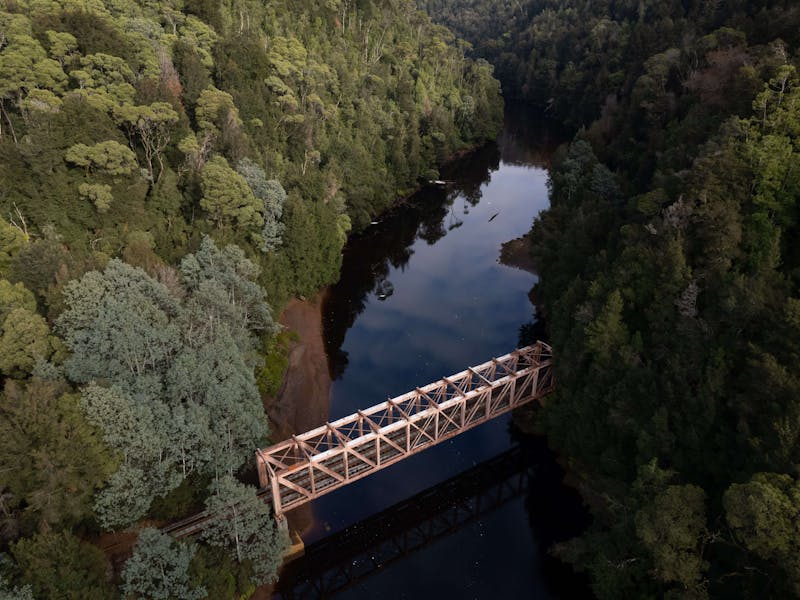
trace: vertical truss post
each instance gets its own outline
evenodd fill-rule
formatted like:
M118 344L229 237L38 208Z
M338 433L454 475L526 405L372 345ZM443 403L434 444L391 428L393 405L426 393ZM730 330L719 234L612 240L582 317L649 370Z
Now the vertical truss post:
M263 488L267 487L269 483L269 480L267 472L267 462L263 450L259 449L257 452L256 461L260 487Z
M262 488L270 488L276 517L281 518L285 512L452 437L525 403L541 397L553 389L551 347L540 342L533 346L517 350L405 394L302 434L268 448L258 451L256 455L258 474Z
M273 502L274 513L277 519L284 518L282 505L282 501L278 483L278 479L271 465L267 464L270 478L270 484Z

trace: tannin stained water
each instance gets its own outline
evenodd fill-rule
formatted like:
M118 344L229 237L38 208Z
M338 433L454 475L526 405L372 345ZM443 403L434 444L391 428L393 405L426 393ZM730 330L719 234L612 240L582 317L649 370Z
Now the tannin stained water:
M503 135L494 143L452 163L440 176L450 182L444 189L426 188L346 245L340 282L332 287L323 308L324 334L333 382L329 418L334 420L515 349L519 344L520 328L537 320L528 296L537 276L499 263L501 244L527 233L535 216L548 206L547 168L552 142L542 124L509 111ZM522 439L530 457L528 491L442 538L373 572L336 594L335 598L529 598L574 597L587 594L584 584L545 551L554 542L578 533L587 520L576 494L561 483L563 474L542 439ZM511 415L503 416L313 502L314 528L303 536L307 546L508 450L521 440L511 434ZM280 587L291 588L293 581L282 581Z

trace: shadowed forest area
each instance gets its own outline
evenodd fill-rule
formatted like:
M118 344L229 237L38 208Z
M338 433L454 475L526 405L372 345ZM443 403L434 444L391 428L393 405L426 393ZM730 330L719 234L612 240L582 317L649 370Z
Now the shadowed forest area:
M551 207L532 225L532 254L541 278L536 290L556 353L558 389L533 422L563 457L594 517L588 531L551 551L588 575L597 597L787 597L800 595L800 226L800 7L787 0L741 1L417 0L234 1L2 0L0 15L0 598L242 598L274 578L286 540L255 493L252 450L271 441L263 401L281 385L288 341L275 320L290 297L310 295L338 279L344 242L397 200L438 174L447 157L497 136L503 116L501 92L571 128L574 140L556 153L551 170ZM156 528L204 508L216 515L198 539L179 542Z
M800 160L800 7L791 1L720 2L420 0L419 4L473 45L473 54L494 63L506 96L523 98L575 130L574 140L557 154L551 174L551 209L535 222L530 235L540 279L537 289L556 354L558 388L536 425L562 453L595 517L587 533L555 549L556 554L589 574L597 597L792 597L800 594L800 423Z
M262 399L280 387L288 342L275 320L290 297L311 295L338 278L343 242L398 198L438 175L438 166L456 152L494 138L503 119L500 88L488 63L467 58L451 32L433 23L408 0L332 0L324 2L214 2L203 0L140 2L6 0L0 6L0 375L3 385L0 406L0 598L242 598L274 577L285 542L254 490L253 451L271 440ZM155 528L205 508L218 516L196 541L178 542Z

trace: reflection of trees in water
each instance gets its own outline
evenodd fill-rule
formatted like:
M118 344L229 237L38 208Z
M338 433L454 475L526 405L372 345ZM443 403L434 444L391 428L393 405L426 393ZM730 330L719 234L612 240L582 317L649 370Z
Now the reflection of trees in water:
M324 335L331 377L336 379L343 374L347 366L347 353L341 350L347 331L365 307L371 293L379 300L387 300L395 289L389 278L390 269L403 269L413 254L412 244L419 238L431 246L464 223L453 206L461 198L463 215L469 213L468 207L480 203L482 186L489 181L491 172L499 167L499 153L495 144L489 144L443 168L441 172L443 179L454 182L445 189L427 188L418 193L408 202L382 216L381 222L349 241L344 251L343 263L339 282L331 287L323 307Z
M371 293L381 300L387 300L395 289L388 277L391 269L403 269L413 254L412 245L419 238L431 246L464 223L457 211L465 215L482 200L482 187L491 180L491 173L499 168L502 153L503 161L512 164L547 165L550 151L564 138L549 133L549 124L542 126L536 118L524 116L523 111L507 112L505 129L498 139L499 144L488 144L444 166L440 171L442 179L451 182L446 189L427 188L417 194L408 202L382 216L380 223L349 241L345 249L340 279L330 290L323 306L324 338L332 378L340 378L347 366L347 354L341 350L347 331L364 308Z
M452 201L459 197L465 201L471 206L475 206L482 200L482 187L491 181L491 173L499 168L500 160L500 153L496 144L488 144L481 148L460 159L442 170L442 177L447 180L456 182L450 186L448 195Z
M520 106L515 107L507 107L504 128L498 137L497 143L501 150L503 163L520 166L536 166L545 168L549 167L552 155L556 148L571 137L555 122L548 119L543 119L541 114L528 110Z
M530 529L540 548L545 551L539 556L540 566L539 571L549 590L558 591L560 598L590 598L588 579L585 574L575 573L571 567L550 554L555 545L566 541L583 533L591 522L591 518L578 492L572 487L567 487L564 483L565 472L558 463L558 457L547 445L546 438L524 434L512 425L511 430L512 438L519 442L533 468L524 506L527 513Z
M388 297L392 295L394 291L394 287L392 283L386 279L381 279L376 283L375 287L374 292L377 298L382 301L387 299Z
M349 241L345 249L339 282L331 287L323 306L324 328L324 338L331 376L335 379L343 374L347 365L347 354L341 350L347 331L365 307L370 294L374 294L378 300L387 300L395 289L389 278L390 269L403 269L413 254L412 244L419 238L432 245L446 234L443 223L448 213L447 195L441 189L426 189L416 195L412 200L383 216L381 222Z
M447 229L449 232L463 225L463 220L459 218L454 209L454 207L451 203L449 210Z
M425 241L429 245L433 245L445 236L447 232L444 226L443 220L437 220L426 220L421 222L417 230L417 237ZM443 218L446 214L446 209L443 213ZM447 206L446 204L442 204L443 208Z

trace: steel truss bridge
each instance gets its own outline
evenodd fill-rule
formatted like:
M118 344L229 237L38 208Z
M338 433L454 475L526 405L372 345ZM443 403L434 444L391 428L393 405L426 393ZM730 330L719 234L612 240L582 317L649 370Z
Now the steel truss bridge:
M521 496L527 491L530 474L522 449L515 447L456 476L425 490L343 530L306 547L304 556L288 565L278 580L275 599L293 600L327 598L365 580L391 564L442 539Z
M317 428L265 449L257 450L256 457L260 483L266 496L270 495L278 522L284 522L286 512L369 475L531 401L540 400L554 388L550 346L538 341L535 345L519 349L351 415Z

